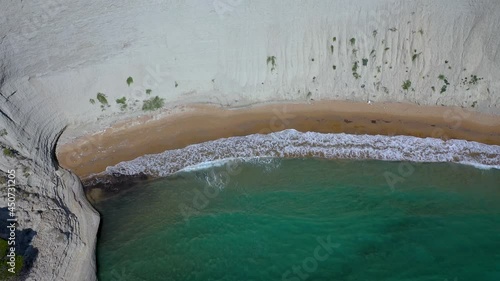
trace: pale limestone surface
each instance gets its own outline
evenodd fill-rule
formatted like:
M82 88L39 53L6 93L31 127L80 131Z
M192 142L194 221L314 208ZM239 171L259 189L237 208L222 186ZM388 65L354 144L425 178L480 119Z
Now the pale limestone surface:
M81 184L71 173L58 168L53 152L59 135L67 125L63 140L101 130L112 122L145 114L140 110L147 90L165 99L169 107L192 103L211 103L234 107L266 102L320 100L386 101L415 103L425 105L461 106L486 113L500 114L500 35L500 2L495 0L399 1L379 0L297 1L273 0L99 1L53 0L20 1L0 0L0 130L5 129L9 134L0 138L1 147L10 147L20 152L14 159L0 155L0 171L17 168L20 191L26 196L18 197L20 228L31 228L37 232L32 244L40 251L27 280L95 280L95 241L99 218L83 196ZM100 106L89 102L99 92L106 94L110 105L103 111ZM476 85L463 84L461 79L473 75L483 78ZM129 107L122 112L115 99L127 97ZM443 73L449 84L443 94L438 93L445 82L437 78ZM403 91L402 83L411 80L411 88ZM353 67L357 61L359 79L354 78ZM29 177L24 176L23 165L30 168ZM135 82L128 87L126 80L130 75ZM3 195L0 206L7 204ZM369 59L364 67L363 58Z

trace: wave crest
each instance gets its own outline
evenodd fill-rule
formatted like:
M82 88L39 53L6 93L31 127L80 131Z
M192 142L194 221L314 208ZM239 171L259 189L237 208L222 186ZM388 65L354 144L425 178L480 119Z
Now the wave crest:
M472 165L483 168L493 168L500 169L500 146L490 145L464 140L444 140L432 138L422 138L407 136L395 136L336 134L327 134L311 132L303 133L290 129L274 133L266 134L256 134L240 137L225 138L198 144L193 144L181 149L169 150L162 153L142 156L130 161L122 162L114 166L107 167L105 174L132 175L144 174L157 177L165 177L186 168L199 169L214 161L223 164L221 160L239 158L290 158L317 157L329 159L367 159L391 161L430 162L451 162Z

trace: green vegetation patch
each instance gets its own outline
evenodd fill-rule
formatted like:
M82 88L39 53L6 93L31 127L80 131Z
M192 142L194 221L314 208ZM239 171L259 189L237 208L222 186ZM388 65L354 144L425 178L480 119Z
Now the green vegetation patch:
M356 39L355 38L351 38L350 41L351 45L354 46L356 41Z
M132 77L128 77L126 81L127 85L130 86L134 81Z
M412 59L412 61L414 61L420 56L421 52L419 53L417 53L413 54Z
M9 246L7 240L1 239L0 237L0 280L9 280L13 277L19 275L23 267L24 262L23 257L19 255L15 255L14 258L14 267L13 269L14 273L11 271L12 267L7 263L11 261L10 260L10 259L7 255Z
M96 97L97 99L101 104L101 109L104 110L105 108L111 106L108 104L107 97L105 94L99 92Z
M402 86L403 90L404 90L408 91L406 90L410 89L411 85L412 84L410 80L407 80L403 82Z
M116 99L116 103L120 105L120 110L123 111L127 108L126 97L121 97L123 98Z
M99 92L96 97L97 97L97 100L103 105L108 105L107 96L104 94Z
M354 72L357 72L358 68L358 61L354 62L354 63L352 67L352 71Z
M352 73L355 79L358 79L362 77L357 73L357 71L359 67L359 62L358 61L354 62L354 63L352 67Z
M276 57L274 56L268 56L267 59L267 63L268 65L271 64L271 71L275 70L276 66Z
M477 75L471 75L470 79L468 83L470 84L468 85L475 85L481 80L483 80L483 78L478 78Z
M449 85L451 84L449 83L447 78L442 74L441 73L438 77L438 79L443 81L444 83L444 84L441 88L440 92L441 94L445 92L446 92L448 84Z
M3 154L8 157L14 157L16 153L17 152L13 149L9 148L4 148L3 150Z
M160 96L156 96L153 98L151 98L147 100L144 100L142 110L147 111L153 111L163 107L164 105L164 99L159 97Z

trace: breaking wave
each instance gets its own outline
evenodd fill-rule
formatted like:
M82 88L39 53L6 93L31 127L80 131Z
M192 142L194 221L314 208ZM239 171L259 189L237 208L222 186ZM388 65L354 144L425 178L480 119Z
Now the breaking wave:
M346 159L424 162L450 162L476 166L483 169L500 168L500 146L462 140L444 140L433 138L422 138L407 136L395 136L336 134L327 134L312 132L303 133L291 129L269 134L255 134L246 136L225 138L198 144L194 144L181 149L169 150L162 153L142 156L130 161L122 162L114 166L107 167L105 173L115 175L133 175L144 174L156 177L165 177L182 170L194 170L216 165L223 165L231 159L250 159L267 162L269 158L291 158L314 157L330 159Z

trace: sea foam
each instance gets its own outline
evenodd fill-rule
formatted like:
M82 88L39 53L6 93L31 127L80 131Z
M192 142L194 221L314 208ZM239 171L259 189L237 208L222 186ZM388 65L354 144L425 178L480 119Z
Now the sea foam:
M407 136L395 136L336 134L327 134L311 132L299 132L292 129L268 134L255 134L246 136L225 138L198 144L193 144L181 149L169 150L162 153L142 156L130 161L122 162L114 166L107 167L105 174L122 175L133 175L144 174L156 177L162 177L170 175L181 170L187 171L204 168L215 165L223 165L229 159L274 158L290 158L317 157L329 159L367 159L391 161L430 162L450 162L476 166L485 169L495 168L500 170L500 146L462 140L444 140L433 138L422 138Z

